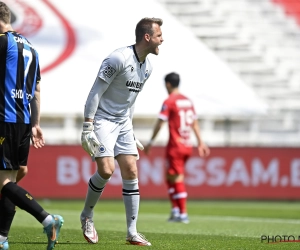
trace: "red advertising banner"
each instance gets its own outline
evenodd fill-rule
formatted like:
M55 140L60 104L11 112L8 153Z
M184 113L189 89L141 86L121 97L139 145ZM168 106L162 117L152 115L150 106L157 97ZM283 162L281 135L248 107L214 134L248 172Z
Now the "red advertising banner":
M300 199L300 148L255 148L225 147L223 148L211 148L211 155L207 158L200 158L195 150L193 155L186 164L186 183L189 199L288 199L292 200ZM25 188L36 198L85 198L89 177L96 171L96 165L79 145L74 146L62 145L60 146L46 146L41 149L32 148L30 154L28 165L29 173L19 184ZM158 199L167 197L167 190L164 179L164 147L153 147L149 157L140 152L140 158L138 162L140 192L143 199ZM103 194L102 198L122 198L122 180L117 162L116 169Z

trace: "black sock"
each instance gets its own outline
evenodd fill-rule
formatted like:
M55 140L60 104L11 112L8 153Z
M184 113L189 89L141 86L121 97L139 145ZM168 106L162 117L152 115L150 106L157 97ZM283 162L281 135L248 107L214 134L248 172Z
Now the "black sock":
M28 192L16 184L12 182L8 182L7 184L3 186L1 193L10 199L15 205L29 213L37 219L40 223L49 215L35 200Z
M6 196L2 194L0 200L0 235L3 236L7 237L10 230L11 225L15 214L15 206Z

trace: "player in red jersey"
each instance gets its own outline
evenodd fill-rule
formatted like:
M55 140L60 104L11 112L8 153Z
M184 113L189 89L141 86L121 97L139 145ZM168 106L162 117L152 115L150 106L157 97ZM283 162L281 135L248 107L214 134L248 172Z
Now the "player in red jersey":
M209 155L210 151L207 145L201 139L200 131L194 106L191 100L179 92L179 88L180 76L176 73L168 73L165 78L165 85L168 92L169 96L163 103L156 125L155 125L151 139L145 148L145 153L149 155L151 146L156 136L160 130L164 122L168 121L169 131L169 140L166 149L166 181L168 188L169 196L172 206L171 215L169 219L170 222L178 222L189 223L186 204L187 198L187 194L184 182L184 167L186 162L192 153L193 147L191 140L191 131L193 130L196 137L198 146L197 146L200 157L205 157Z

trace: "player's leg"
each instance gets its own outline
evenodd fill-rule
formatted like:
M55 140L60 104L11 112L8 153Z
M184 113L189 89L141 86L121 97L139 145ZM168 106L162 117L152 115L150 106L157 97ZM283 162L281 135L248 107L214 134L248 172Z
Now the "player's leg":
M15 205L4 195L3 196L0 192L0 242L4 242L7 241L8 235L15 215L16 209ZM28 170L27 166L20 166L20 168L18 171L16 179L16 183L18 183L21 179L25 177L28 172ZM6 248L6 244L8 249L8 241L7 243L1 247L0 245L0 249L7 249Z
M4 250L8 249L8 236L10 229L15 213L15 205L5 196L1 194L0 197L0 248L1 250L4 249Z
M19 183L21 180L22 179L27 175L28 171L28 167L27 166L23 166L23 164L18 171L16 178L16 183Z
M176 154L176 156L174 155L168 155L167 157L170 165L167 171L166 177L171 186L175 189L174 190L172 197L173 201L174 199L175 207L179 207L179 215L177 214L172 217L172 211L176 212L176 210L172 208L172 210L171 214L172 220L170 217L169 221L175 221L187 223L189 222L187 211L187 194L185 185L184 180L184 165L186 160L186 156L181 154Z
M178 217L179 217L180 212L179 209L176 198L175 200L174 198L175 190L175 186L174 182L171 177L174 176L170 174L170 163L168 157L166 157L165 164L165 181L168 189L168 193L169 199L171 206L171 212L168 221L173 221Z
M1 194L0 195L0 242L4 242L7 241L9 231L16 211L15 206L7 197ZM16 182L20 181L27 173L28 172L27 167L28 166L20 166L20 168L17 173ZM6 248L1 248L1 246L0 245L0 249L4 249Z
M167 177L167 181L169 188L169 192L170 198L172 202L171 205L172 205L171 212L170 216L168 220L169 222L180 221L180 218L184 216L186 217L187 216L186 205L186 196L187 198L185 187L183 180L183 175L171 174L167 174L166 179Z
M51 215L44 210L36 201L31 194L21 187L16 184L16 179L17 173L20 167L18 164L27 165L27 159L30 147L31 125L0 123L0 137L6 138L0 146L0 188L2 195L6 197L15 205L29 213L33 216L44 226L44 230L48 238L48 245L47 249L53 249L57 241L60 229L63 223L63 217L56 215ZM26 164L22 164L23 159Z
M125 206L126 215L127 231L127 235L126 240L128 244L138 245L143 246L151 246L151 244L142 234L137 232L137 223L139 210L140 196L139 189L137 172L136 159L137 155L129 155L119 154L116 158L120 167L123 184L123 190L122 188L124 206Z
M184 181L177 181L179 182L175 182L175 194L174 196L177 202L179 209L179 214L180 212L178 219L179 222L188 223L189 223L188 215L187 210L187 194L185 185Z
M137 174L136 162L136 157L133 155L122 155L117 156L116 158L120 167L122 179L123 187L122 191L126 214L127 221L128 235L134 235L137 233L136 224L138 217L139 206L140 198L139 188Z
M1 193L0 194L0 249L8 249L8 236L11 226L16 210L15 211L15 206L6 196ZM0 127L1 133L0 137L5 139L6 140L5 136L7 132L7 129L4 123L0 123ZM5 141L7 142L3 146L1 142L0 151L0 159L5 157L4 156L4 147L5 145L9 145L9 141ZM25 175L26 175L27 166L24 166L20 167L19 172Z
M123 191L122 189L124 206L125 206L127 227L127 235L126 240L128 244L138 245L145 246L150 246L151 244L143 235L137 232L137 224L139 209L140 197L138 181L138 176L137 163L138 153L136 144L133 133L131 121L128 120L123 126L119 134L118 139L116 143L115 150L116 159L120 167L121 174L123 183Z
M15 205L29 213L37 219L44 227L44 231L47 235L48 239L48 249L53 249L58 239L60 229L64 221L62 217L58 215L51 215L44 210L35 200L30 193L29 193L24 189L20 187L11 181L7 181L2 188L2 194L9 198ZM3 172L8 172L6 171L0 170L0 175L3 175ZM2 177L1 180L2 182Z
M93 210L96 205L102 194L106 184L109 180L111 176L114 171L115 166L114 165L114 157L104 157L102 158L96 158L97 166L97 171L93 174L89 180L88 184L88 188L85 201L84 207L81 213L80 217L84 238L90 243L94 243L94 244L98 242L98 235L94 225L93 218Z
M99 150L96 154L97 171L93 174L89 180L87 192L83 210L82 211L80 216L80 220L82 225L82 229L84 237L89 243L98 243L98 235L94 225L93 218L93 212L95 207L103 192L106 185L114 171L115 167L114 156L114 146L119 133L118 131L119 129L117 124L106 120L95 121L94 130L96 135L98 139L101 143Z
M168 221L172 221L179 217L180 213L179 207L177 203L177 201L174 197L175 191L175 184L168 180L166 182L168 189L168 193L171 206L171 211L170 216L168 220Z

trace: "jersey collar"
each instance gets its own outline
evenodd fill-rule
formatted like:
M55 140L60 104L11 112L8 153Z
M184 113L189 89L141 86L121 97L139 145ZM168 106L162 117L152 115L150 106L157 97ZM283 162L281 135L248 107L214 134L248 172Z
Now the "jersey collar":
M144 64L145 60L142 62L140 62L140 61L135 48L135 45L132 45L134 53L137 59L137 60L140 64L140 65Z

